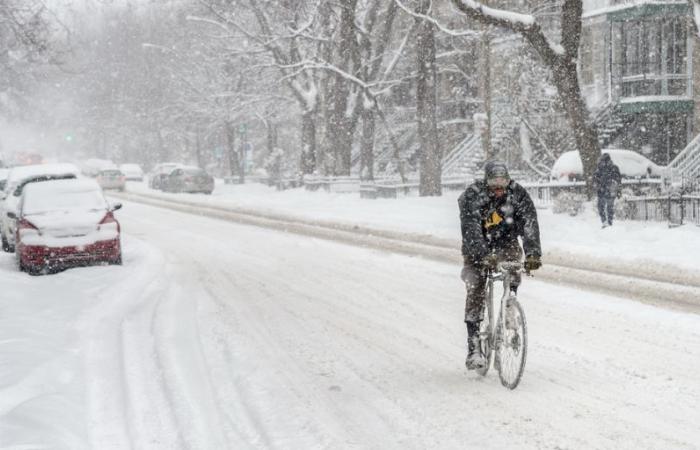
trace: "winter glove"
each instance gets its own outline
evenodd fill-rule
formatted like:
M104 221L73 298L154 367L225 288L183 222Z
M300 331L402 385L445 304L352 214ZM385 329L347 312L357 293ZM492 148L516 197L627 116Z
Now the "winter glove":
M460 277L464 283L465 281L466 283L469 272L469 268L466 264L464 265L463 265L460 276Z
M491 270L495 270L497 267L498 261L499 263L497 256L494 254L489 254L482 259L481 264L483 268Z
M524 263L524 267L527 272L533 271L538 269L542 266L541 257L540 257L536 255L530 255L528 256L527 256Z

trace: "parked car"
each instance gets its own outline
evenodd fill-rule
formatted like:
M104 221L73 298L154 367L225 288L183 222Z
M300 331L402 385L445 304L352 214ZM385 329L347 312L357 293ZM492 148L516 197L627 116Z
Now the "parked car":
M169 175L175 168L182 167L182 164L176 163L160 163L155 166L151 171L148 176L148 186L153 189L162 189L161 186L163 179Z
M5 184L6 184L10 169L4 168L0 168L0 191L4 190Z
M23 190L18 213L8 213L9 218L17 221L15 236L16 246L16 259L20 270L35 274L45 271L63 268L74 265L82 265L103 262L111 264L122 264L122 257L120 239L120 225L113 213L122 207L120 203L110 205L105 198L101 188L93 179L65 179L30 184Z
M119 169L124 175L127 181L143 181L144 175L142 168L137 164L124 163L126 164L120 164Z
M77 178L80 171L74 164L43 164L39 165L35 165L15 167L10 170L4 189L0 194L0 235L3 250L7 252L14 252L15 221L10 219L7 214L10 213L17 213L17 207L22 193L25 186L32 183L43 182L55 179Z
M124 191L125 187L125 183L126 179L124 174L120 170L114 169L110 169L106 170L103 170L98 173L96 179L97 182L103 190L114 189L121 191Z
M185 166L183 167L175 168L167 177L163 179L162 186L162 191L175 192L202 193L211 194L214 189L214 179L203 169L192 166Z
M116 164L110 160L94 158L90 158L82 162L82 173L86 176L92 177L96 177L101 171L111 169L117 169Z
M605 149L601 152L609 154L613 162L619 167L621 174L624 178L660 178L663 174L664 168L654 163L644 156L632 150L612 149ZM571 181L583 179L583 165L578 151L571 151L562 153L551 168L551 177L558 180L562 179Z

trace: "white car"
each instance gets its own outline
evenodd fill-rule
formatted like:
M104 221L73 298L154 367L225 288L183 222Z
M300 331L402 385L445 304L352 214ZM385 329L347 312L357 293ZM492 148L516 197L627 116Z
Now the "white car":
M90 158L82 162L82 173L87 176L92 177L96 177L100 171L110 169L117 169L116 164L110 160L94 158Z
M98 173L95 179L100 186L103 190L114 189L121 191L125 191L125 183L126 179L124 175L120 170L116 169L106 169L108 170L103 170Z
M80 171L74 164L41 164L37 165L19 166L11 169L8 175L4 190L0 194L0 234L3 250L7 252L14 252L15 220L8 217L8 213L17 214L17 209L20 197L24 186L30 183L46 181L54 179L78 178Z
M127 181L143 181L144 175L143 171L139 165L135 164L126 163L120 165L119 169L124 175Z
M655 178L662 177L664 168L654 163L644 156L632 150L612 149L605 149L601 152L609 154L613 162L617 165L620 170L621 174L624 178L639 178L650 177ZM583 165L578 151L570 151L562 154L556 161L552 167L551 172L551 177L558 180L568 180L570 181L583 179Z

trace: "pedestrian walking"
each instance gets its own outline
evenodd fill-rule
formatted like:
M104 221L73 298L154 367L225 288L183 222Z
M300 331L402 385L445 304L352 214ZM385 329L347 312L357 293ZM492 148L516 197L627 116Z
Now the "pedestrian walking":
M621 174L618 166L613 163L609 154L603 153L600 158L596 169L593 176L593 182L597 192L598 201L597 205L603 228L608 226L612 226L614 215L614 203L619 191L621 183Z

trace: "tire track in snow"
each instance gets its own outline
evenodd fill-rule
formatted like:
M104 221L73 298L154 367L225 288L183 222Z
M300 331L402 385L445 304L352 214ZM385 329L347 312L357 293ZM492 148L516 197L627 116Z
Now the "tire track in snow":
M162 262L157 253L143 245L130 242L126 252L124 283L112 286L95 293L95 305L85 312L79 320L79 326L83 339L87 343L84 357L87 410L91 447L105 449L143 448L146 443L158 438L163 448L179 448L177 430L173 422L166 395L158 381L158 369L148 358L153 349L147 337L148 331L135 326L139 319L148 323L151 317L150 298L160 289L157 271ZM134 249L141 260L127 252Z

